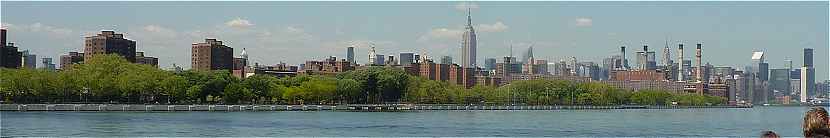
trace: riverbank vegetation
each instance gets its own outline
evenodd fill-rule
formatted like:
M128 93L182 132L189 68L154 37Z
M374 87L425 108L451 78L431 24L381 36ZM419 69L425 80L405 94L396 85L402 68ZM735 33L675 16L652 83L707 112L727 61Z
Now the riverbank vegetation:
M172 72L145 65L133 64L116 55L95 56L84 64L73 65L71 69L57 72L37 69L0 69L0 92L5 103L119 103L142 104L164 103L181 104L365 104L388 103L451 104L581 105L669 105L674 102L680 105L719 105L724 103L723 98L693 94L680 94L657 90L646 90L634 92L615 88L605 84L593 82L579 83L562 80L539 80L515 81L508 85L498 87L486 86L475 86L470 89L440 81L427 80L421 77L409 75L398 69L382 67L373 67L341 73L335 76L317 76L301 75L294 77L277 78L272 76L256 75L243 79L234 78L228 71L196 71Z

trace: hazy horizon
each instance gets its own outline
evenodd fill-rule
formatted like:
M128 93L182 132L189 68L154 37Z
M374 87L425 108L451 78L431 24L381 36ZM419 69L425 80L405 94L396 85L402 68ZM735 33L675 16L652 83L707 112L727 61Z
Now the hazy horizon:
M535 59L546 59L552 62L574 56L580 61L591 61L601 64L601 59L617 54L620 45L627 45L630 64L634 62L633 51L642 49L642 44L648 44L650 49L657 52L657 60L661 59L665 41L670 41L672 60L676 59L676 40L683 40L688 45L703 42L703 60L716 66L730 66L742 70L750 64L753 50L764 50L771 68L785 68L785 59L792 59L795 68L802 66L803 48L813 48L817 82L828 79L828 1L796 2L530 2L275 2L69 2L42 2L2 1L2 26L8 28L8 41L16 43L22 50L29 50L39 58L50 57L59 65L59 56L72 51L83 52L83 37L96 34L103 30L114 30L137 42L137 51L144 51L147 56L159 57L159 67L167 68L174 64L190 69L190 43L203 42L205 38L218 38L234 49L235 57L245 48L253 63L269 65L278 63L299 64L307 60L321 60L330 55L345 58L346 46L355 45L357 63L366 63L369 42L374 43L379 54L396 55L401 52L423 53L436 59L446 55L451 55L456 63L460 62L460 39L466 19L466 8L472 8L472 21L478 35L478 65L483 65L485 58L499 58L509 54L509 45L514 45L513 56L520 56L529 45L533 45ZM685 55L689 61L693 58L695 49L687 48Z

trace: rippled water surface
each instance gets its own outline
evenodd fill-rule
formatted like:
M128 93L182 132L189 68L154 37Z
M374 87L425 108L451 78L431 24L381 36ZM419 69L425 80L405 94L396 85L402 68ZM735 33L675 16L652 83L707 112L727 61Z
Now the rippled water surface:
M764 130L771 130L783 136L800 136L802 118L807 107L758 107L750 109L664 109L598 110L538 111L432 111L410 112L332 112L328 111L316 112L0 112L1 136L187 136L741 136L756 137Z

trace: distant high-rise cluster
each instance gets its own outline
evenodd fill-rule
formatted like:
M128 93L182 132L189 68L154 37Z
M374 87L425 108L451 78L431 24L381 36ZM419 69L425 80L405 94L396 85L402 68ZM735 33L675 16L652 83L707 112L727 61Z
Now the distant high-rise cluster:
M144 52L136 52L136 42L125 38L123 34L115 33L115 31L103 31L97 35L84 37L84 52L69 52L68 54L60 56L60 68L63 70L71 69L72 65L77 64L83 64L85 61L100 55L107 54L114 54L122 57L131 63L146 64L158 67L158 58L146 56L144 56ZM33 52L28 50L18 51L18 49L14 43L7 43L7 29L0 29L0 34L2 34L2 38L0 48L0 67L11 68L45 69L48 70L58 70L51 58L46 57L42 58L40 63L37 62L38 56Z
M456 47L450 55L445 53L430 55L423 51L419 52L389 51L382 46L371 43L367 46L360 46L367 54L363 60L356 59L355 51L358 46L350 45L345 47L345 58L330 56L308 60L295 66L280 62L272 65L267 65L253 62L249 57L247 49L243 48L238 56L233 55L234 49L217 39L209 38L204 41L191 44L191 69L196 70L228 70L235 76L243 79L254 74L262 74L280 77L302 74L321 75L330 75L363 68L383 67L400 69L411 75L462 86L469 88L475 85L484 85L495 86L506 85L518 80L547 79L557 79L584 82L588 81L608 84L620 89L632 91L654 89L665 90L678 93L688 93L723 97L730 104L789 104L793 102L809 104L826 98L830 81L816 84L812 48L803 48L803 65L794 65L790 59L786 67L778 68L770 67L766 60L768 52L760 50L753 51L749 60L740 67L716 66L704 61L702 42L694 43L694 57L687 57L683 41L671 45L667 39L663 49L649 49L648 45L642 43L642 48L625 44L610 46L611 55L602 58L601 62L594 62L582 56L561 56L556 59L535 55L533 44L522 51L518 57L513 55L513 44L509 45L509 52L502 57L484 57L484 67L477 64L477 35L472 21L471 10L467 8L465 29L460 35L460 47ZM91 36L84 37L83 51L71 51L59 57L60 70L68 70L78 64L83 64L96 57L105 54L119 55L131 63L146 64L158 67L159 59L137 50L137 42L126 38L123 34L108 30ZM37 56L34 51L18 49L21 45L7 42L7 29L0 29L0 68L38 68ZM57 70L51 58L42 55L41 69ZM183 70L174 64L173 71Z

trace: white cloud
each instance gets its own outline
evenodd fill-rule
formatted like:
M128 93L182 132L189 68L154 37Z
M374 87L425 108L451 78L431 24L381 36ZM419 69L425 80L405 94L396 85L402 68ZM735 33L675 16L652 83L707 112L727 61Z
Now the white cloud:
M578 18L575 20L576 26L584 27L588 27L592 26L592 22L593 22L591 18L586 18L582 17L584 18Z
M6 28L6 29L24 32L42 33L46 33L49 37L58 37L65 38L71 36L73 36L74 31L70 29L58 27L47 25L40 23L35 23L28 25L19 25L7 23L2 23L2 28Z
M468 2L462 2L455 5L455 7L456 9L461 11L465 11L465 13L468 9L476 9L480 7L477 4Z
M225 23L226 26L238 28L246 28L255 25L248 20L240 18L236 18L236 19L231 20Z
M481 32L501 32L506 31L509 27L504 24L504 23L500 21L493 24L480 24L477 26L477 30L478 30Z
M307 43L312 42L317 39L313 35L308 33L302 28L294 26L289 26L285 27L272 30L265 30L257 33L258 41L263 44L270 45L284 43Z
M440 28L434 28L436 29L432 29L424 35L419 38L418 41L425 42L425 41L438 40L456 40L460 39L461 35L463 34L463 30L461 29Z
M139 26L131 27L123 31L115 30L120 33L124 33L125 37L137 41L137 51L144 51L146 56L152 56L164 59L159 65L166 66L177 62L181 64L182 62L186 63L187 57L180 53L189 53L190 48L186 46L192 43L191 38L177 31L160 25L145 25L143 26ZM93 33L99 33L98 31Z
M60 28L46 25L44 25L40 23L36 23L29 26L29 29L34 32L46 32L55 36L66 36L71 35L72 31L72 30L64 28Z
M167 37L171 38L174 37L178 36L178 33L175 31L171 29L166 28L158 25L147 25L142 28L142 31L150 34L154 36Z
M0 22L0 28L5 29L9 28L10 25L13 25L11 24L9 24L4 22Z

